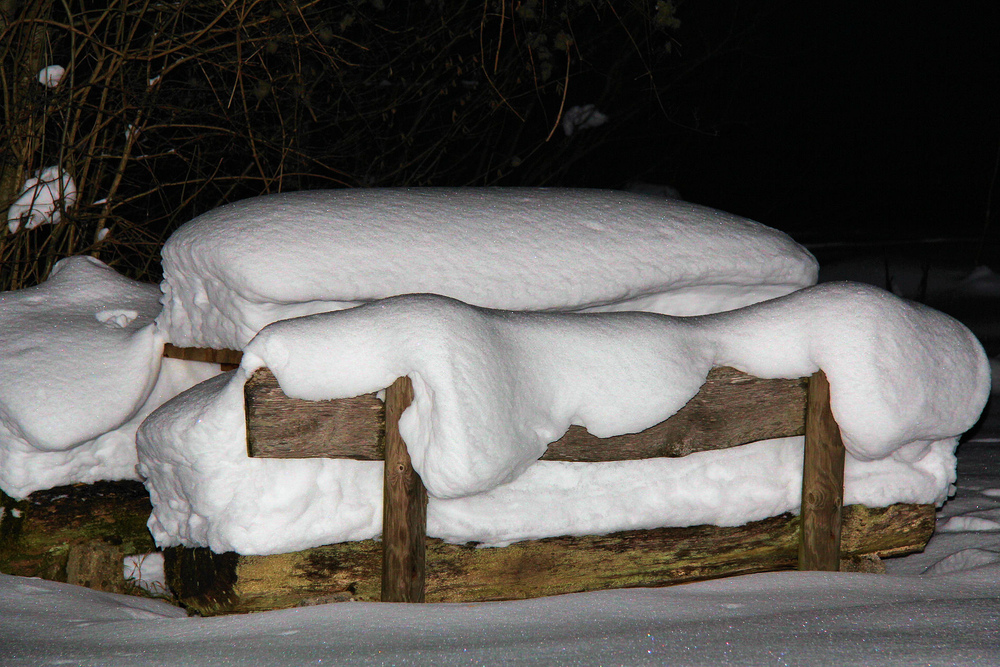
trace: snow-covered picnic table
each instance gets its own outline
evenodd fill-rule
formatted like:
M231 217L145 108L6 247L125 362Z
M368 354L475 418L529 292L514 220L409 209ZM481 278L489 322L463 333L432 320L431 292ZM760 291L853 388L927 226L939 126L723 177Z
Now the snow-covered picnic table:
M12 350L32 331L65 369L77 364L99 388L79 383L67 369L56 384L32 354L4 355L5 374L20 383L0 396L4 460L0 482L15 497L56 482L134 476L135 456L123 445L116 460L80 465L100 438L152 409L163 344L243 350L243 366L200 383L154 410L138 430L138 475L147 482L154 506L149 526L159 545L209 546L214 550L264 555L377 536L381 529L381 462L345 460L261 460L247 457L243 383L261 366L272 370L287 395L314 400L343 398L382 389L404 375L413 381L414 399L398 426L429 492L428 534L450 541L499 545L537 537L695 524L734 525L798 509L801 491L801 438L774 440L681 458L582 464L536 460L572 424L602 436L639 431L672 415L697 392L712 366L730 366L762 378L795 378L823 370L831 381L832 407L848 450L844 501L878 507L896 502L941 503L953 487L956 438L974 424L989 393L989 368L981 347L965 327L945 315L870 287L847 283L815 286L816 260L786 235L745 219L682 202L619 192L500 189L295 192L238 202L195 219L174 233L163 250L162 310L156 318L155 294L88 260L72 259L43 286L3 295L5 343ZM30 399L44 386L52 415L100 412L105 423L66 431L59 443L39 437ZM39 472L54 450L66 462L60 476ZM44 317L54 304L78 314L51 322ZM114 385L114 410L98 410Z

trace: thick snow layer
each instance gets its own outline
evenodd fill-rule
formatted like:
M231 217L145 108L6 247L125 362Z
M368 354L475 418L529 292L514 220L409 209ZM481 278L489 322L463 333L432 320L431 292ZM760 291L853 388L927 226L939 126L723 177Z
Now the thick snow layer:
M109 594L53 582L0 575L0 662L7 667L70 665L82 667L207 667L258 666L463 667L475 665L592 667L596 665L718 667L777 665L808 667L992 666L1000 663L1000 566L987 564L943 574L899 576L828 572L773 572L657 589L622 589L518 601L459 604L338 603L268 612L208 618L184 618L183 611L162 602Z
M166 361L160 369L163 344L152 322L159 310L157 287L126 279L93 257L72 257L58 262L45 284L0 295L0 489L14 497L23 497L33 491L63 484L110 479L136 478L134 433L145 416L167 399L218 371L218 365Z
M248 374L262 364L274 371L287 395L310 399L347 397L381 389L403 374L412 378L416 398L399 423L416 467L431 494L428 533L457 543L471 540L494 544L555 534L586 534L632 528L705 523L735 525L797 508L801 485L801 439L786 439L676 459L596 464L534 462L573 423L601 436L640 431L672 415L698 391L712 365L729 365L762 377L800 377L822 368L831 382L832 406L849 451L847 501L876 506L899 502L943 502L953 482L956 437L975 424L991 387L987 359L977 341L961 324L942 314L864 285L834 282L739 310L688 319L645 313L559 314L494 311L427 294L397 297L351 309L274 323L246 348L243 369L195 387L149 416L138 436L140 462L155 504L149 527L160 544L189 544L248 553L271 553L377 535L380 522L381 464L342 460L251 460L246 457L242 388Z
M277 320L345 308L394 295L424 292L449 296L477 306L515 310L643 310L688 316L734 308L784 294L816 282L817 266L813 256L783 233L742 218L692 204L619 191L523 189L370 189L299 192L259 197L224 206L191 221L174 233L163 248L164 310L158 321L168 341L178 345L241 348L264 326Z
M166 401L183 391L219 373L219 365L173 359L163 359L153 389L135 414L122 424L96 437L62 450L40 450L27 441L11 432L6 423L0 422L0 489L15 498L22 498L35 491L67 484L90 483L101 480L141 479L136 471L137 459L135 440L136 431L147 416ZM111 406L118 395L105 396L105 403ZM68 385L64 390L74 398L72 385Z
M945 315L859 283L828 283L747 308L695 318L680 318L644 313L563 314L517 313L476 308L442 296L414 295L392 298L353 309L273 323L246 348L245 367L249 373L262 364L273 370L287 395L311 400L346 397L379 390L408 374L414 383L415 401L399 426L416 468L432 495L454 497L485 491L520 474L574 423L601 437L641 431L677 412L699 390L712 366L728 365L763 378L808 376L822 367L830 379L833 409L849 452L860 458L882 458L904 446L917 454L926 443L960 435L975 423L990 393L989 365L980 344L964 326Z

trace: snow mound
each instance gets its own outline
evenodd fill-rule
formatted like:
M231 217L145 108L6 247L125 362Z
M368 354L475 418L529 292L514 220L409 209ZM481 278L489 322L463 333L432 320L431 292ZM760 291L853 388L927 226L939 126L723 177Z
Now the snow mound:
M1000 562L1000 554L993 550L977 548L971 548L952 553L927 569L925 574L932 575L942 575L969 570L995 564Z
M381 464L339 460L253 460L246 457L242 388L248 375L264 364L274 372L287 395L309 399L340 398L378 390L405 374L413 380L415 399L399 423L415 466L431 495L428 533L458 542L472 540L495 544L555 534L583 534L631 528L700 523L735 525L797 508L801 485L801 439L787 439L677 459L599 464L534 463L548 445L576 423L601 437L642 430L672 415L698 391L712 366L725 364L764 378L806 376L822 368L830 379L833 409L849 451L847 501L877 506L900 502L942 502L954 481L954 449L958 436L974 424L988 396L990 381L986 357L976 339L955 319L871 287L848 283L829 283L736 311L686 318L644 313L556 314L489 310L431 294L394 297L355 308L278 322L267 327L247 346L242 369L194 388L150 415L138 434L139 458L155 506L149 527L161 545L182 543L250 553L272 553L377 535L380 526Z
M735 308L785 294L816 282L817 264L809 253L783 233L740 217L683 202L618 191L542 189L426 189L315 190L258 197L224 206L196 218L174 233L163 248L164 310L157 321L168 340L176 345L241 348L265 325L278 320L345 308L395 295L426 292L452 297L473 305L512 310L644 310L679 315L692 315Z
M967 516L955 516L950 518L942 525L936 529L940 532L977 532L1000 531L1000 521L984 517L965 515Z
M129 280L92 257L71 257L57 263L45 284L0 295L0 489L15 498L57 485L106 479L136 479L135 433L143 418L164 401L218 371L217 365L165 362L161 373L162 339L157 335L153 322L160 309L158 288Z

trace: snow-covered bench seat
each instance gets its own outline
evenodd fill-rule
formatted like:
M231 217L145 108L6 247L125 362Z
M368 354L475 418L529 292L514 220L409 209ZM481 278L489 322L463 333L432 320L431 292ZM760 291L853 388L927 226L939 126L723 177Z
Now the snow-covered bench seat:
M402 375L412 378L414 401L400 419L398 431L430 493L428 533L452 542L472 541L495 545L554 535L583 535L668 525L698 524L739 525L798 509L804 468L801 438L775 439L672 459L654 446L633 462L617 452L575 457L608 463L537 461L575 423L601 438L645 431L691 403L714 366L730 366L762 378L798 378L823 370L832 388L830 434L840 431L847 449L847 502L877 508L900 502L942 503L954 479L954 450L958 436L973 425L989 393L989 371L980 345L966 329L949 317L868 286L834 282L737 310L687 319L646 313L557 314L492 311L430 294L395 297L352 309L286 320L268 325L244 350L242 365L233 375L197 387L150 416L139 433L140 458L155 505L150 525L161 544L199 544L246 553L278 553L308 547L325 534L352 540L383 533L383 544L395 544L380 521L382 472L398 473L400 463L370 468L364 460L277 461L246 458L247 415L254 438L254 379L248 402L246 383L264 366L273 372L286 395L308 401L348 398L387 387ZM408 558L424 543L419 518L403 524L411 548L394 551ZM394 431L395 391L387 391L386 441ZM807 492L840 509L835 480L820 493ZM836 462L815 467L833 480ZM393 599L419 599L417 586ZM376 410L376 402L360 400L362 413ZM400 505L420 509L419 493ZM791 431L757 434L767 438L795 432Z

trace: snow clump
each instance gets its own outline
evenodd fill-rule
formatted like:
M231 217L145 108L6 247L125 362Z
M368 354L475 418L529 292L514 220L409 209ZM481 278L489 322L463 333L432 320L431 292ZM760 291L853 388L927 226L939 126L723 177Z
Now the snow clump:
M22 226L29 230L47 223L56 224L61 220L62 212L74 206L77 200L77 186L71 175L57 166L53 166L37 171L34 176L26 179L20 194L8 210L7 221L9 232L15 234Z

